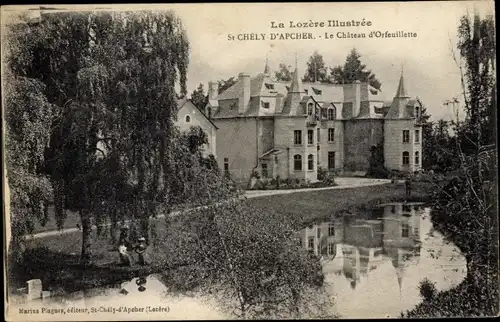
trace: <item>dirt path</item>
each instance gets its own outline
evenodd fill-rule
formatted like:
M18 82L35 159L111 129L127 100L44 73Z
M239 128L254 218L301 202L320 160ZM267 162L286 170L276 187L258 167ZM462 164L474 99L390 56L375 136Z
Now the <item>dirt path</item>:
M311 188L296 189L270 190L249 190L245 192L245 197L249 198L253 198L273 195L277 195L309 191L331 190L338 189L354 188L358 187L379 185L384 184L390 183L390 179L381 179L359 178L344 177L340 177L335 179L338 185L333 187Z
M306 191L313 191L337 189L355 188L358 187L378 185L389 183L391 181L387 179L351 178L353 177L340 177L335 179L339 186L330 187L316 188L293 189L285 190L260 190L246 191L244 195L247 198L254 198L275 195L294 193ZM27 240L73 233L80 231L80 228L68 228L60 230L53 230L41 232L26 236ZM179 215L182 211L175 211L168 214L172 217ZM163 214L159 214L156 218L160 219L166 216ZM91 229L96 229L95 224ZM125 223L130 223L128 219ZM106 224L105 228L111 224Z

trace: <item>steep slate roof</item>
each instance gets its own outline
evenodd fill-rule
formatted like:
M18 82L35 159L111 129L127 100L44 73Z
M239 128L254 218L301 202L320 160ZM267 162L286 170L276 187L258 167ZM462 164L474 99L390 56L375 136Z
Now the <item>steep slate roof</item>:
M241 81L238 81L214 99L215 103L211 101L208 103L212 106L218 107L212 115L218 118L225 118L266 115L288 115L301 116L307 114L301 103L304 104L304 99L313 98L316 103L321 107L325 107L333 103L337 110L336 118L340 118L341 113L344 101L344 85L338 84L302 83L297 67L293 73L291 82L278 81L274 80L266 73L262 73L250 78L250 100L244 114L239 114L237 101L242 95L243 91ZM276 99L276 107L274 113L262 113L260 106L260 100L256 97L272 97ZM368 96L370 101L375 101L382 102L381 91L368 86L369 91ZM376 119L383 118L383 114L376 113L373 111L361 112L358 118L372 118ZM223 104L223 109L218 102L225 100L235 100L233 108L228 108L228 104ZM398 89L399 95L405 95L404 84L400 82ZM376 91L378 95L374 95L371 91Z
M414 118L414 107L418 101L416 100L411 100L406 91L404 84L404 80L403 73L401 73L399 84L397 89L396 94L390 106L390 108L385 117L385 119L409 119Z

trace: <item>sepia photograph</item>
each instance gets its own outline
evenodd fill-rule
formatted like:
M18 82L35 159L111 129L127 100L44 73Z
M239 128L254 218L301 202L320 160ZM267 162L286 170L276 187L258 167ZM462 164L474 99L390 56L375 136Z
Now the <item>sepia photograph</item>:
M497 150L496 28L494 1L465 1L135 4L83 5L14 5L1 7L1 58L4 261L5 321L57 321L331 319L494 317L499 313L499 240Z

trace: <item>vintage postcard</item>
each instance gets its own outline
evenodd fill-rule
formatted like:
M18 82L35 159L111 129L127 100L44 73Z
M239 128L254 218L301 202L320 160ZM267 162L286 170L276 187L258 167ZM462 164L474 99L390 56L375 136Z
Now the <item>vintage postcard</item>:
M2 107L4 190L4 233L5 319L11 321L305 319L482 317L499 315L496 57L496 24L493 1L428 1L424 2L308 3L250 3L2 6Z

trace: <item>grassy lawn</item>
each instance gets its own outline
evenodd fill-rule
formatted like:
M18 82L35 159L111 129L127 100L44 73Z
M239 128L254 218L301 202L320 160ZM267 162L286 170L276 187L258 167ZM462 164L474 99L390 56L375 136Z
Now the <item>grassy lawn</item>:
M16 278L13 284L17 287L22 287L26 280L33 278L40 278L45 285L51 285L56 288L61 287L67 290L76 290L111 283L141 274L163 271L173 268L183 267L191 264L176 254L178 240L175 236L180 231L179 226L187 224L182 216L171 218L168 223L164 218L154 220L154 231L158 237L158 244L152 246L149 252L154 264L150 267L144 268L136 265L132 268L125 268L117 266L119 255L108 234L98 235L94 228L92 236L93 244L94 266L84 269L79 268L78 261L81 249L82 235L81 231L34 239L28 242L27 247L30 251L23 267L16 268ZM380 203L405 200L405 190L403 184L387 184L383 185L333 190L310 191L254 198L246 200L252 207L265 209L271 216L279 212L284 213L300 225L297 229L316 221L321 221L333 216L339 215L346 211L354 211L369 208ZM421 183L414 183L411 201L426 201L430 190L429 184ZM71 222L76 225L75 221Z
M389 202L405 200L405 189L404 184L389 184L332 190L309 191L278 195L254 198L246 200L254 207L264 209L272 215L275 212L282 212L295 217L299 216L304 226L336 216L344 212L361 210L370 208L378 204ZM429 183L418 182L413 184L411 201L428 201L430 191L432 187Z

